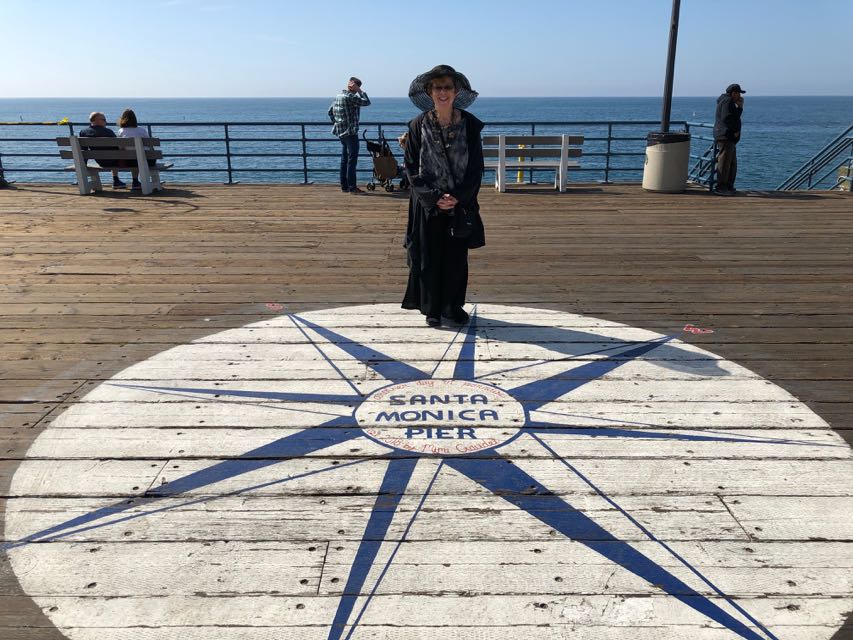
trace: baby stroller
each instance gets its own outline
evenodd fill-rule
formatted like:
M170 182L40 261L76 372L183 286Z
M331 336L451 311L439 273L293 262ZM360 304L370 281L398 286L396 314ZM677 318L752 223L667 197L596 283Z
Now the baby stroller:
M362 133L367 149L373 160L373 174L370 181L366 185L367 191L374 191L378 183L389 193L395 190L393 179L401 178L400 188L406 188L407 183L402 169L396 161L384 136L380 133L376 141L368 140L365 131Z

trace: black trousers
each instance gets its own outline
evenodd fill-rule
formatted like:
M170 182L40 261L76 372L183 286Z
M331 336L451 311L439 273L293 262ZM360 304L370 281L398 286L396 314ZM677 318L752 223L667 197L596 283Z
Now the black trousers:
M430 317L449 316L464 306L467 288L468 274L468 250L467 243L450 237L447 232L449 217L443 213L427 220L426 246L421 249L426 252L428 265L426 269L421 269L419 265L410 265L410 276L404 303L405 308L419 307L422 313Z

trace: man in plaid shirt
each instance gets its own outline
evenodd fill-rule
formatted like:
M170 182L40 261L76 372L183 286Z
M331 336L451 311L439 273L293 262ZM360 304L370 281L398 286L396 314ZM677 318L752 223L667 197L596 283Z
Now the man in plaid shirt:
M355 77L351 77L346 88L337 95L329 109L328 114L333 123L332 133L339 137L342 145L340 180L342 191L356 194L364 192L356 185L356 168L359 150L358 130L359 126L360 108L371 104L367 94L361 90L362 81Z

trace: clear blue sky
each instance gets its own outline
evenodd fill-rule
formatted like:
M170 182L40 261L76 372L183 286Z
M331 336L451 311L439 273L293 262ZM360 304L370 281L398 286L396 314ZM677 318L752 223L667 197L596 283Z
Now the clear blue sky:
M657 96L662 91L671 0L440 0L406 1L284 0L151 0L147 2L79 2L0 0L0 97L268 97L330 96L353 74L361 77L370 96L405 96L411 78L438 63L447 63L466 73L482 96ZM674 95L693 96L718 95L729 82L739 82L753 95L853 95L853 56L850 51L853 4L850 0L682 0Z

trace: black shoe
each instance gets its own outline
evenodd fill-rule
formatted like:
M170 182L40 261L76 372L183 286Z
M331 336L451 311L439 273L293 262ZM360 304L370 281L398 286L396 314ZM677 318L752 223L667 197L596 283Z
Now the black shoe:
M349 193L354 194L361 194L365 193L364 190L363 190L356 186L349 190Z
M450 316L443 316L450 319L453 323L461 325L467 324L470 318L468 313L464 311L464 309L460 308L453 311Z
M143 188L142 187L141 183L137 180L133 180L132 183L131 189L134 190L140 190Z
M118 178L114 178L113 181L113 188L117 189L126 188L126 183L122 181Z
M439 318L430 316L426 316L426 324L431 327L437 327L441 326L441 322Z

